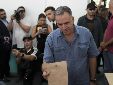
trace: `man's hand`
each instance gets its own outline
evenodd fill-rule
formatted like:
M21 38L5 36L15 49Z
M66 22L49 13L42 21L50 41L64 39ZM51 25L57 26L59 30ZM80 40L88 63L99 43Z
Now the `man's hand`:
M12 53L17 57L21 57L22 55L22 53L21 53L17 50L16 49L12 49Z
M101 48L104 49L106 48L106 43L105 42L101 42L100 45Z
M11 15L11 20L14 20L15 19L14 15L15 14Z
M50 71L49 73L47 70L46 64L48 64L44 62L42 65L42 67L43 75L44 79L48 80L48 76L50 75Z
M48 77L50 73L46 71L43 71L43 75L44 79L48 80Z

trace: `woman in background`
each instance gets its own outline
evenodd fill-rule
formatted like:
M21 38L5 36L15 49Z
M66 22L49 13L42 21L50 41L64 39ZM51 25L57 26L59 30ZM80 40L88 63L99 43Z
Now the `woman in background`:
M47 24L46 23L46 16L42 13L40 14L39 15L37 25L35 26L34 27L32 31L32 38L36 38L37 40L37 48L40 53L41 53L39 57L40 57L40 61L39 59L40 62L40 65L42 65L43 61L43 56L45 44L46 39L48 35L52 30L50 26Z
M32 31L32 38L35 38L36 36L37 42L37 48L43 55L45 44L46 38L48 35L52 30L48 24L46 24L46 16L42 13L40 14L39 15L37 25L35 26L34 27Z

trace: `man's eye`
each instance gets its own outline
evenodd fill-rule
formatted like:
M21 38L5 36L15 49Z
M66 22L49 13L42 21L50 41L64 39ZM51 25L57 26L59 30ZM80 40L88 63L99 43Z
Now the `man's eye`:
M60 26L63 24L58 24Z

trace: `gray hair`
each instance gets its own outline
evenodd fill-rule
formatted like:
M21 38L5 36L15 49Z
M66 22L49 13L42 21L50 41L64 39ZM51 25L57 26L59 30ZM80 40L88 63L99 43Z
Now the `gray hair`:
M63 15L64 13L65 12L66 12L71 15L72 15L72 11L71 10L68 6L61 6L57 8L55 12L55 15Z

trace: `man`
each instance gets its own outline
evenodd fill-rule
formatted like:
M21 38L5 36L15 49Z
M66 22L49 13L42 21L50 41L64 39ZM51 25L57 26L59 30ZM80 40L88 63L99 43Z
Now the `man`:
M55 30L57 27L55 19L55 8L51 6L48 7L44 10L45 14L47 17L49 21L48 22L49 25L51 26L52 30Z
M78 19L77 25L86 27L87 28L91 31L92 34L96 43L97 47L99 47L100 43L101 42L103 37L103 33L102 24L100 20L96 15L96 7L94 3L89 3L87 6L86 12L87 11L86 15L83 16Z
M25 14L25 8L22 6L18 7L18 9L14 12L16 13L12 15L11 18L10 22L9 23L9 27L11 31L12 29L13 33L13 41L12 39L13 48L18 48L16 49L20 50L24 48L24 45L23 40L22 40L25 35L29 33L31 25L28 19L26 19ZM20 71L20 69L19 71L20 67L18 63L17 67L18 73L19 75Z
M16 13L12 15L11 18L10 23L9 21L9 26L10 30L13 30L13 45L17 45L18 50L19 49L24 48L24 44L22 40L25 35L29 33L31 25L29 21L28 20L27 18L26 20L25 13L25 8L22 6L18 7L18 9L14 12Z
M86 27L87 28L90 30L94 38L95 42L98 48L100 46L100 42L102 42L103 36L103 30L101 20L100 21L99 17L96 16L96 10L97 8L94 3L89 3L87 6L86 12L87 11L86 15L83 16L78 19L78 21L77 25ZM97 59L97 72L99 72L98 67L100 66L100 62L101 58L102 55L99 55Z
M66 6L61 6L56 9L55 16L57 24L59 28L58 28L54 31L48 35L45 45L44 56L43 60L45 64L46 63L56 62L63 61L67 61L68 73L68 85L95 85L96 77L96 57L99 53L96 46L92 35L89 30L84 27L79 26L75 26L74 24L74 20L72 14L72 12L70 8ZM46 79L48 77L49 73L44 70L47 69L43 67L43 75Z
M104 71L107 72L112 72L113 74L113 0L110 0L109 5L109 10L112 15L110 18L109 22L108 20L108 25L104 34L103 42L100 44L101 49L105 50L104 51L103 55L104 59Z
M40 53L37 49L32 46L32 37L28 35L26 35L23 39L24 44L24 48L19 51L20 50L14 49L12 50L14 51L12 51L14 55L18 57L21 67L21 79L23 79L23 85L41 85L42 74L41 70L42 58L38 55L40 55Z
M3 79L7 76L9 76L10 72L9 62L11 50L11 46L12 46L10 33L8 27L8 21L6 19L6 13L4 9L0 9L0 80L5 80Z

